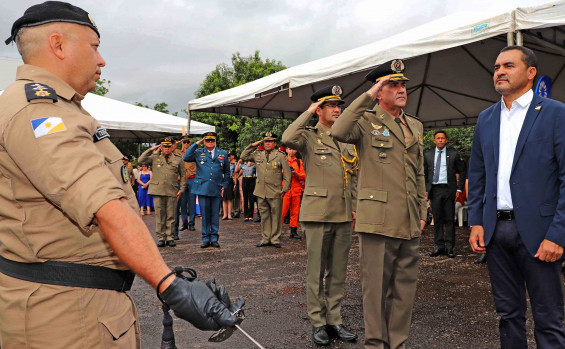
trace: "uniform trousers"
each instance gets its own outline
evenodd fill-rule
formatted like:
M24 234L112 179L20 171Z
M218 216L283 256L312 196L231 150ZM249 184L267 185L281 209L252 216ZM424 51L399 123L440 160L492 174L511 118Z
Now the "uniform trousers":
M190 192L194 181L194 177L187 179L185 190L181 195L179 202L180 208L180 215L182 219L182 224L192 226L194 225L196 204L196 195ZM177 212L176 226L178 229L178 214Z
M199 195L198 197L202 218L202 242L217 242L219 238L219 216L220 206L222 199L220 196L211 196Z
M32 349L55 348L77 349L88 348L112 348L129 349L140 348L140 331L137 311L133 300L127 293L107 290L50 285L28 282L0 274L0 345L2 349L13 349L28 348Z
M286 215L290 207L290 227L298 228L299 210L300 212L301 195L292 196L290 193L286 193L283 199L282 214L283 220Z
M434 185L429 193L432 209L432 214L434 219L435 241L436 246L440 247L453 248L455 240L455 228L454 224L455 208L455 191L449 188L445 185L438 186Z
M418 275L418 255L420 239L416 238L409 240L394 238L376 234L366 233L359 233L360 245L360 261L363 301L363 307L365 330L365 348L393 349L405 348L404 343L408 338L410 328Z
M177 208L177 200L175 196L171 196L153 195L156 217L156 233L158 240L166 241L170 241L174 240L173 237L175 217L175 213Z
M244 218L253 218L254 205L255 201L255 197L253 193L255 189L256 177L243 177L242 180L243 202L244 202Z
M514 221L508 221L498 220L496 226L494 234L487 247L488 267L496 309L500 319L499 326L501 349L528 349L526 334L526 289L529 296L535 327L534 332L537 348L543 349L558 348L565 348L565 333L563 325L564 308L563 293L561 283L561 260L556 262L543 262L536 258L532 257L525 247L519 235Z
M336 223L320 222L302 222L307 246L307 266L306 270L307 288L307 309L311 324L315 327L327 325L342 325L341 307L347 270L347 264L352 236L351 222Z
M280 197L276 198L262 198L258 197L258 207L261 217L261 228L262 238L261 243L267 244L270 243L275 244L280 243L280 237L282 230L282 201Z

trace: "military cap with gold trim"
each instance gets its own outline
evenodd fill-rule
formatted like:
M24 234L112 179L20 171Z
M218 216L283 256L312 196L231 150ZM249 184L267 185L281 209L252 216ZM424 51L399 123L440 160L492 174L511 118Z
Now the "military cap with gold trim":
M340 98L343 92L341 87L337 85L332 86L328 86L317 91L310 97L313 102L323 101L325 102L336 101L340 104L344 104L346 102Z
M188 135L184 135L183 137L182 135L181 141L184 143L191 143L190 137Z
M216 140L217 138L217 134L214 132L208 132L203 135L203 139L211 139Z
M164 146L172 146L174 142L175 142L173 137L165 137L161 140L160 144Z
M263 137L263 140L266 141L275 141L277 139L277 135L271 132L266 132Z
M23 16L15 21L11 30L11 35L5 42L7 46L11 41L15 41L17 33L22 27L32 27L54 22L63 22L74 23L87 26L94 30L99 38L100 35L96 26L92 18L89 13L82 9L69 3L57 1L46 1L44 3L32 6L25 11Z
M370 81L374 83L379 81L389 75L391 75L390 81L410 81L404 74L405 67L404 62L400 59L395 59L384 63L378 66L365 76L366 80Z

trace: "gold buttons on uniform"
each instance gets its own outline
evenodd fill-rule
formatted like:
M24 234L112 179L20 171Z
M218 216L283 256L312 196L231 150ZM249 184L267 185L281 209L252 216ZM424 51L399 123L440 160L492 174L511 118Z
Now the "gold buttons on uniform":
M373 199L373 195L369 195L371 196L368 198Z
M314 194L317 194L317 192L314 192Z
M382 142L380 145L381 147L385 145L383 144Z

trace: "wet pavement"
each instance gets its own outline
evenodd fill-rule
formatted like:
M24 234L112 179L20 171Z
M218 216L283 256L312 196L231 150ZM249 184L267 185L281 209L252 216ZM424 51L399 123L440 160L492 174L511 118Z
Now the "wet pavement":
M316 348L311 339L311 329L306 310L305 271L306 259L305 240L289 239L288 225L283 226L282 248L266 247L258 248L254 246L260 239L260 224L236 219L229 221L220 221L220 248L200 249L200 219L196 219L196 232L182 231L176 247L161 248L161 252L168 265L191 267L197 271L200 279L204 281L212 277L216 278L218 285L226 286L232 299L242 295L246 300L245 312L246 316L242 326L266 348ZM456 258L450 259L445 256L432 258L427 255L433 248L433 227L426 227L421 241L419 281L410 337L406 344L410 348L499 348L498 333L498 321L494 308L486 266L472 264L476 256L467 244L469 227L457 228ZM360 336L356 343L347 343L332 339L329 348L362 348L364 337L361 288L359 270L358 238L355 233L352 240L342 311L344 325ZM143 348L160 348L162 325L162 311L154 290L138 277L130 293L136 301L139 313ZM178 348L255 348L252 342L237 331L227 341L220 343L207 342L211 332L198 331L188 323L173 316L175 337ZM142 217L153 233L155 228L154 215ZM529 345L533 346L533 322L528 314Z

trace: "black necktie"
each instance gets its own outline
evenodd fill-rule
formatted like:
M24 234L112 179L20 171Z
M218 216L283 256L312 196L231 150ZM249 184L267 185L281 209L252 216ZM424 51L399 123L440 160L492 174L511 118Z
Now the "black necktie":
M442 151L441 149L438 153L438 155L435 166L433 179L433 183L438 183L440 174L441 164Z
M404 132L402 127L401 125L401 121L399 117L395 117L394 119L395 121L398 125L404 137Z

